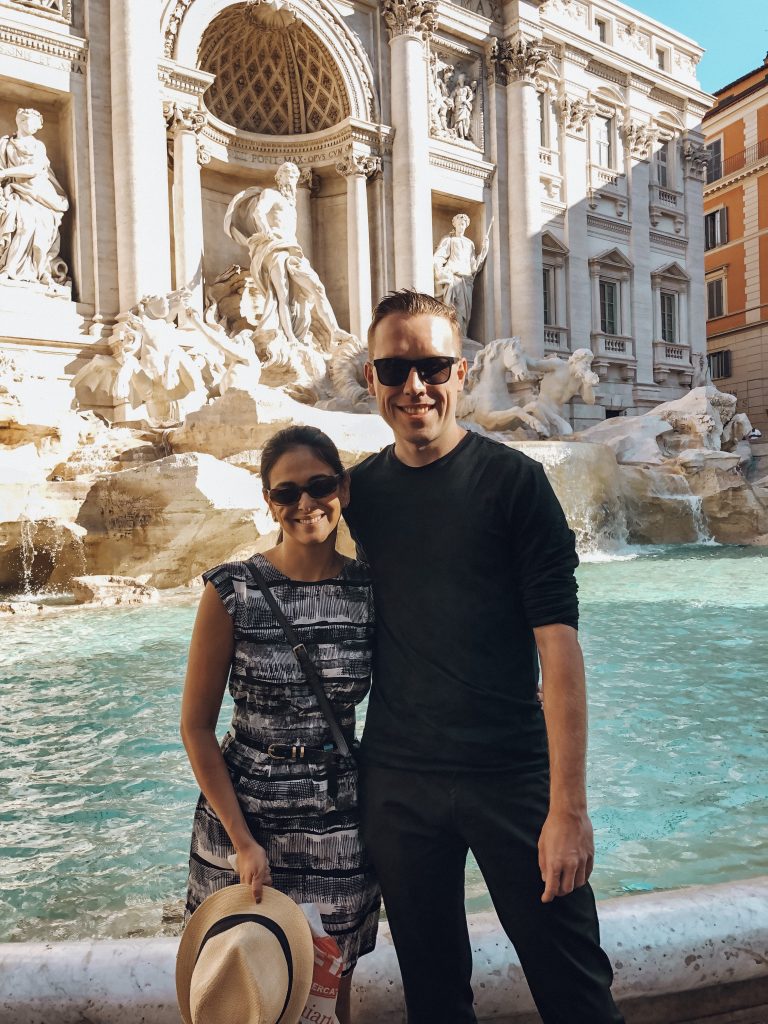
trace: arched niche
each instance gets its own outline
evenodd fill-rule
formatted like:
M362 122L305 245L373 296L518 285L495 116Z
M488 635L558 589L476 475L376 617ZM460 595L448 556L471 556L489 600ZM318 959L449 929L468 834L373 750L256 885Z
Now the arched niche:
M303 22L293 19L287 24L265 17L246 3L235 3L217 15L204 32L198 54L198 69L215 76L204 97L206 108L222 122L242 131L279 136L302 135L333 127L350 115L349 99L338 66L323 41Z
M380 110L375 88L373 71L368 58L357 36L347 28L343 20L326 0L293 0L290 6L298 21L309 29L332 57L345 90L349 116L370 124L378 124L380 117ZM164 55L183 66L198 67L200 48L206 31L216 17L229 8L243 5L243 0L174 0L167 7L162 20L162 30ZM267 1L256 8L266 14L274 10L276 17L284 6L277 0L271 3Z

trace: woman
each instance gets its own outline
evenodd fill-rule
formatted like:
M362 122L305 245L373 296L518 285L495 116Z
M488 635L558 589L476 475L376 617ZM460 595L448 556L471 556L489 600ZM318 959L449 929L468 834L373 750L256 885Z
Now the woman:
M206 583L192 637L182 708L181 734L202 793L195 812L186 913L191 914L209 893L239 881L250 885L258 902L264 885L273 885L299 902L318 902L326 930L338 941L345 963L337 1010L340 1024L349 1024L351 975L358 957L374 947L380 901L379 890L358 835L357 774L353 758L327 757L332 731L269 606L244 562L231 562L204 573ZM296 425L274 435L262 452L261 473L265 497L280 529L278 545L247 560L258 569L316 665L346 737L353 737L355 708L369 690L373 611L370 585L365 567L335 550L341 510L349 501L349 480L332 440L316 428ZM234 704L232 727L219 748L215 730L227 677ZM237 876L228 858L237 853ZM304 759L293 757L304 746Z

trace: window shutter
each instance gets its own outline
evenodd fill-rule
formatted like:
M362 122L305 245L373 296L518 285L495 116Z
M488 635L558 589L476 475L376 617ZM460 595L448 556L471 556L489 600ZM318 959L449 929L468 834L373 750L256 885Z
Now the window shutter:
M719 215L719 244L722 244L728 241L728 211L725 206L718 211Z

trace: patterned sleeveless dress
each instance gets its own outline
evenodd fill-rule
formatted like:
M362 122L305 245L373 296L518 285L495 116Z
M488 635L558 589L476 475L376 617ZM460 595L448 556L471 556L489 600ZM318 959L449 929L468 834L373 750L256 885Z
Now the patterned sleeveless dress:
M256 841L266 849L274 886L298 902L317 902L327 932L337 940L343 956L345 974L353 968L358 957L374 948L380 905L380 891L359 835L356 767L351 758L338 761L336 799L330 799L326 765L274 760L262 752L272 743L298 743L317 748L333 742L330 729L272 611L242 562L225 563L203 574L204 581L212 583L233 620L235 645L228 686L234 702L232 726L222 742L222 749L245 819ZM320 582L297 582L283 575L260 553L250 559L262 573L321 674L327 693L347 737L354 733L355 708L369 692L374 620L373 600L367 566L347 558L338 577ZM240 880L226 858L235 850L210 804L201 793L196 809L192 835L186 912L188 917L210 893Z

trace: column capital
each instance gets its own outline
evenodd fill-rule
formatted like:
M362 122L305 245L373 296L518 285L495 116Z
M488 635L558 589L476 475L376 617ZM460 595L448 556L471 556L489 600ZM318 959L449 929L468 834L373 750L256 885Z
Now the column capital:
M658 130L640 122L629 120L620 129L625 145L631 156L639 160L647 160L658 137Z
M494 39L490 47L490 59L495 63L503 81L508 82L521 81L535 84L538 74L548 58L548 54L546 50L537 45L536 41L519 37L515 41Z
M587 123L596 110L595 105L581 99L564 95L559 100L557 106L558 119L564 130L573 134L579 135L584 133Z
M336 163L336 170L342 177L359 176L367 178L372 176L381 171L382 163L381 158L376 156L350 154L342 160Z
M709 152L704 144L698 141L690 139L683 139L682 152L685 168L685 176L702 181L706 180L706 173L711 157Z
M172 136L179 132L191 132L198 135L207 123L206 113L192 106L186 106L167 100L163 105L163 112L168 132Z
M382 14L386 25L390 41L396 37L407 35L419 36L426 42L438 26L438 0L383 0Z
M320 180L318 176L310 166L301 170L297 183L297 188L303 188L309 191L311 195L315 195L318 191L320 187Z

